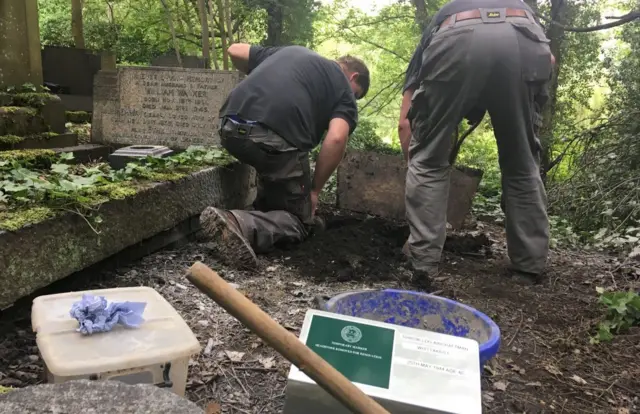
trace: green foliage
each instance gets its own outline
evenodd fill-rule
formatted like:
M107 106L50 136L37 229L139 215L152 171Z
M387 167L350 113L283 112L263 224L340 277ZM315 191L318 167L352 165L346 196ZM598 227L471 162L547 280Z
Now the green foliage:
M134 194L138 188L147 182L179 179L187 174L207 166L225 165L233 161L232 157L222 150L199 147L191 147L184 152L165 158L148 157L137 162L128 163L125 169L113 171L106 163L72 165L73 153L64 153L52 158L52 163L44 168L36 168L33 162L16 159L0 161L0 229L15 230L25 224L25 213L28 217L45 218L49 216L48 212L56 210L76 213L93 220L90 225L97 224L100 219L96 212L96 206L111 199L118 199Z
M92 114L87 112L81 111L66 111L65 114L66 121L75 124L79 124L90 123L92 119Z
M599 295L599 303L606 307L606 312L605 319L598 324L596 336L591 338L591 343L607 342L612 340L616 334L624 333L634 326L640 325L640 295L633 291L619 292L611 292L599 287L596 290Z
M13 101L13 105L18 106L31 107L36 108L40 108L50 102L55 101L59 102L60 98L57 96L52 94L40 92L22 92L16 94L12 97Z
M19 136L13 135L6 135L4 136L0 136L0 147L7 146L11 146L16 144L22 142L24 138Z

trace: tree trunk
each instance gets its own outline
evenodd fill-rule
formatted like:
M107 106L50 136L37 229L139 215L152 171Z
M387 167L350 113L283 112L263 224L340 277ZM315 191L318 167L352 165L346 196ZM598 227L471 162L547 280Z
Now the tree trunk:
M226 29L227 27L227 38L228 48L233 42L233 29L231 15L231 7L230 0L223 0L225 5Z
M540 132L540 136L542 147L541 162L542 178L546 181L546 174L550 166L554 141L553 131L555 122L554 118L557 104L557 95L559 74L562 69L563 56L562 55L562 44L565 32L562 28L555 25L549 24L546 34L550 41L550 49L556 60L555 66L549 86L549 99L543 111L543 124ZM565 0L552 0L551 5L551 19L565 25L567 16L566 15L567 9Z
M411 0L416 9L415 14L415 18L416 24L420 27L421 31L425 30L429 23L428 19L428 15L426 7L425 0Z
M265 43L269 46L279 46L282 44L283 24L283 8L281 2L283 0L275 0L270 2L266 9L268 15L267 30L267 37Z
M76 48L85 49L85 43L83 29L82 0L72 0L72 32L74 40L74 44Z
M172 38L173 43L176 55L176 58L180 67L182 67L182 61L180 53L178 41L176 36L175 27L174 27L172 14L166 0L160 0L165 10L167 17L168 24Z
M209 10L209 16L211 23L211 44L212 50L213 66L215 70L219 70L218 58L216 42L215 29L216 23L215 25L214 13L213 0L208 0Z
M205 0L198 0L199 11L201 27L201 33L202 49L203 59L205 64L205 68L209 69L211 66L210 58L209 41L209 33L207 13L205 2Z
M223 57L223 70L228 70L229 69L227 45L227 39L225 27L225 23L226 21L225 16L225 12L222 0L217 0L219 26L221 41L221 45Z

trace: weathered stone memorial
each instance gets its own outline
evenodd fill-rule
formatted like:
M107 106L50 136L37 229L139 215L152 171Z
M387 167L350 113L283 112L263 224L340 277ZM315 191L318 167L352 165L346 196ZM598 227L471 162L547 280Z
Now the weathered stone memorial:
M241 78L238 71L215 71L204 69L163 68L151 67L119 67L116 72L99 71L94 80L94 107L92 127L92 142L96 143L126 145L163 145L173 149L184 149L192 145L219 145L218 126L218 112L224 100Z
M171 392L152 385L130 385L116 381L98 381L81 380L55 384L36 385L14 390L0 396L0 413L28 414L53 413L75 414L96 413L123 414L127 413L148 414L204 414L204 411L195 404Z
M341 208L401 220L405 220L405 182L407 170L407 164L401 156L389 155L366 151L349 150L338 169L337 205ZM462 225L471 208L472 202L482 177L482 171L462 166L455 166L451 173L447 215L448 221L454 229L459 229Z
M27 83L41 86L43 77L42 72L37 0L1 0L0 5L0 86L17 86Z

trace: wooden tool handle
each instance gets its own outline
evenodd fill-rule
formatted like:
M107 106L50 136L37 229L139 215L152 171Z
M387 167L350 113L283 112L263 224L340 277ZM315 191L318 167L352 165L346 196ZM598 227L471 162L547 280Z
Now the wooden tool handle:
M391 414L375 401L360 390L339 372L273 319L252 302L222 279L216 272L200 262L196 262L188 271L187 279L199 289L241 322L282 355L290 361L351 411L360 414Z

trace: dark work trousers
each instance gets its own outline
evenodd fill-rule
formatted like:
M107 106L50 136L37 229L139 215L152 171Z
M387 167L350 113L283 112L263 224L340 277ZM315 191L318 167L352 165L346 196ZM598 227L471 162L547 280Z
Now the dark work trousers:
M302 242L308 235L308 229L312 222L310 191L311 183L311 174L308 153L300 151L289 144L277 134L259 125L238 124L228 120L222 120L220 133L222 146L238 160L255 168L258 176L258 190L253 211L231 210L238 222L242 232L256 253L264 253L270 251L276 245Z
M428 271L438 266L446 235L446 214L451 166L448 160L453 146L455 129L465 115L477 107L489 111L498 147L505 205L508 252L513 269L534 274L540 274L545 269L549 243L549 226L546 208L547 199L539 169L541 145L534 131L535 104L545 92L552 68L551 57L548 40L531 15L527 17L505 17L505 11L499 9L500 17L487 17L488 10L483 10L483 18L449 22L438 30L424 54L423 69L424 77L418 90L414 94L409 114L413 133L409 149L410 159L406 183L406 210L410 229L409 248L414 268Z

